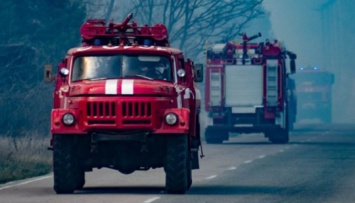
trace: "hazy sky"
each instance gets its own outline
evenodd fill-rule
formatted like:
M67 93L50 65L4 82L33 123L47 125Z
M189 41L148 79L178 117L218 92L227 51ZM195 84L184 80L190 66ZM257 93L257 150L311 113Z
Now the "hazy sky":
M284 42L287 48L291 51L295 52L298 56L297 65L316 65L321 66L321 55L320 51L321 47L321 15L317 8L319 8L319 0L264 0L265 8L270 11L273 30L277 39Z

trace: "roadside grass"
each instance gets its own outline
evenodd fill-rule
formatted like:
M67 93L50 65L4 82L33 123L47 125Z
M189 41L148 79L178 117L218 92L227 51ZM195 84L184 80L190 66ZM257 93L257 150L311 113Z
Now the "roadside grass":
M0 184L16 180L37 176L46 174L52 171L52 153L47 150L49 143L48 137L42 138L36 136L32 136L28 135L23 137L0 137Z

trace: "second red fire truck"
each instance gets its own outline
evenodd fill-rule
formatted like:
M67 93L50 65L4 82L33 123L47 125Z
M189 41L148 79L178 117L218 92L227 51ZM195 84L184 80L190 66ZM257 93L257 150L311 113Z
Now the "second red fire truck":
M288 76L295 72L295 64L296 54L286 50L278 41L269 41L258 43L249 42L262 35L260 34L249 37L244 33L242 43L236 43L232 42L215 44L208 46L206 65L205 108L207 115L205 134L206 143L221 143L225 140L229 140L229 132L248 133L264 133L267 138L273 143L287 143L289 140L289 131L293 124L296 112L295 88L294 81ZM286 65L286 58L290 59L290 66Z

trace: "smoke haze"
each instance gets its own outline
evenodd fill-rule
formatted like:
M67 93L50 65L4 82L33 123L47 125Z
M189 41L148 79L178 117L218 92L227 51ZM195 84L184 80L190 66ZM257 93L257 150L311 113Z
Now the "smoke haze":
M355 40L354 36L355 30L355 25L353 21L355 17L355 1L347 0L314 0L310 1L290 0L264 0L264 7L270 12L272 26L275 37L286 45L287 49L296 53L298 57L297 62L297 66L318 66L335 74L335 81L333 87L333 106L332 111L334 123L355 123L355 107L354 103L355 99L355 69L353 53L353 47L355 47Z

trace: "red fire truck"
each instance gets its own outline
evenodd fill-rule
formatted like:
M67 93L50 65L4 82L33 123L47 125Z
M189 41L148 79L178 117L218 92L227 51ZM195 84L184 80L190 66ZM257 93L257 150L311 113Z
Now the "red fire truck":
M106 167L117 170L124 174L129 174L137 170L145 170L163 167L166 174L166 189L168 193L183 193L190 188L192 183L191 170L199 168L199 148L201 150L199 113L200 109L200 93L196 86L195 82L202 82L203 76L202 64L195 64L189 59L185 59L183 52L169 46L168 32L163 24L139 26L134 20L131 24L132 13L121 23L116 24L111 21L108 25L102 20L88 20L80 29L83 45L69 50L58 67L58 74L55 78L54 105L51 115L51 148L53 152L54 190L58 193L71 193L83 187L85 182L85 172L90 171L94 168ZM52 75L51 66L46 66L45 71L46 79L51 81Z
M310 119L317 119L322 122L327 123L332 123L332 86L334 82L334 74L327 71L322 68L310 66L308 67L301 67L297 68L297 74L293 75L296 82L296 87L298 102L298 121Z
M296 54L286 50L276 41L269 41L258 43L251 43L250 41L262 35L260 34L249 37L244 33L242 43L236 43L230 42L226 43L209 45L207 51L205 93L205 109L208 115L206 123L205 138L207 143L221 143L225 140L229 140L229 132L248 133L264 133L267 138L273 143L287 143L289 139L289 129L293 123L295 118L294 84L288 75L295 72L295 64ZM288 56L290 60L290 68L286 68L286 59Z

